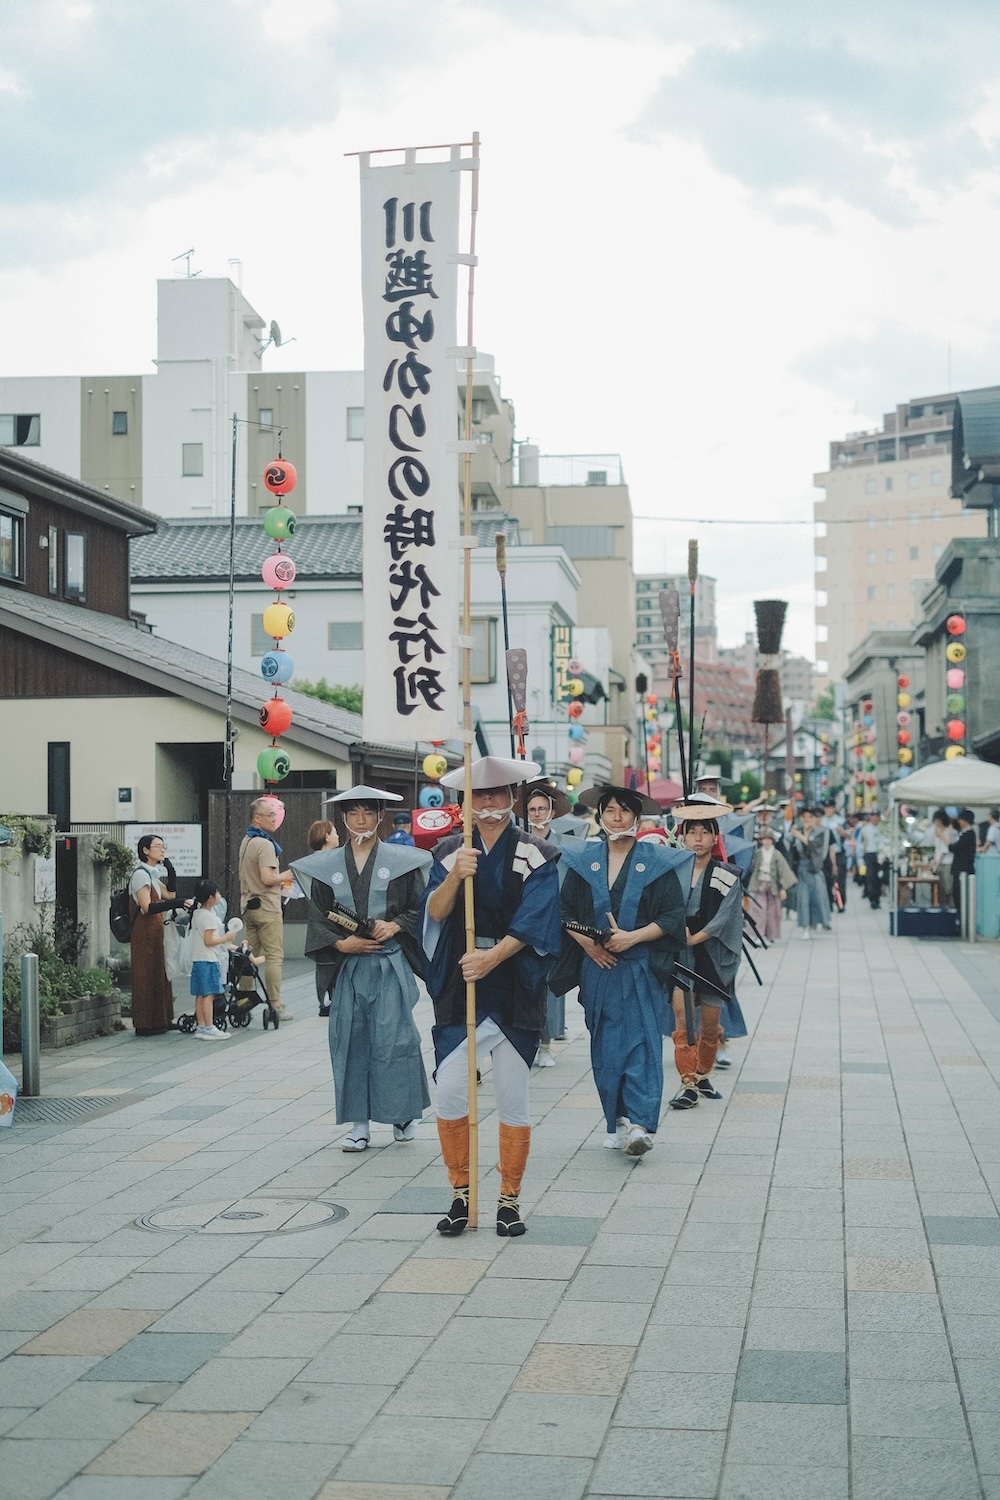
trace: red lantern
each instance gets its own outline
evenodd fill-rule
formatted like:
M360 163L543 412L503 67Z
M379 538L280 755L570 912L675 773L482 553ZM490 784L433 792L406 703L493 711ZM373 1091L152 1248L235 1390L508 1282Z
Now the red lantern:
M910 741L911 737L909 730L903 729L898 731L897 738L899 745L908 745Z
M963 634L966 629L966 623L964 617L956 614L949 617L946 622L946 628L948 633L953 636L957 636Z
M295 487L297 480L297 474L294 465L282 459L278 459L269 464L265 470L263 477L265 485L270 492L277 495L284 495L290 492Z
M273 737L277 737L286 732L292 723L293 713L291 706L284 700L276 695L262 707L259 714L261 728Z
M863 703L863 712L866 714L872 714L874 707L872 700L865 700Z
M966 729L965 723L961 720L957 719L953 719L948 722L947 729L948 738L953 741L957 741L961 740L965 737Z
M647 704L655 707L658 702L658 696L654 693L649 693L646 698Z
M583 712L583 704L578 700L574 700L568 704L568 713L571 718L579 718Z
M865 783L867 786L872 787L876 786L877 780L875 776L868 776Z
M909 688L910 684L910 677L902 673L897 679L897 687L902 690Z

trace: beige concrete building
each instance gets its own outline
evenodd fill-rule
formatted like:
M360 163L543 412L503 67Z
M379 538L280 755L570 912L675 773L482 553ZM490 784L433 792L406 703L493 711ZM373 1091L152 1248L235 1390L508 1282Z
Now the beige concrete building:
M830 444L830 469L814 476L814 484L824 492L813 508L819 531L816 538L816 618L817 692L844 678L852 652L871 631L908 629L916 620L920 594L934 576L936 562L954 536L984 537L987 523L982 513L963 511L960 501L949 497L952 425L957 396L946 394L913 399L885 415L881 429L853 434Z
M636 620L638 649L654 665L668 659L659 601L660 591L673 589L679 593L681 609L679 643L682 655L686 660L689 650L689 580L686 572L682 574L636 574ZM711 662L717 661L716 579L708 575L698 575L695 596L695 651L697 660Z
M808 707L812 706L815 696L814 684L815 670L814 664L807 658L795 655L783 649L775 661L780 673L783 700L787 706L792 703ZM757 649L756 638L752 632L747 632L741 645L734 647L723 647L718 650L718 661L739 666L749 681L755 682L757 673L764 664L765 659Z

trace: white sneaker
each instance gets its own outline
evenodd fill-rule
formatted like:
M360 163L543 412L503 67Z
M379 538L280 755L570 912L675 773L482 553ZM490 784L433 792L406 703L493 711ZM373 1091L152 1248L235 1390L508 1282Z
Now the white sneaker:
M621 1150L625 1149L629 1131L631 1127L629 1119L620 1116L616 1121L616 1133L606 1135L603 1145L608 1149Z
M540 1068L547 1068L555 1066L555 1061L548 1049L544 1047L540 1047L535 1060L535 1065Z
M652 1149L654 1142L652 1136L642 1127L638 1125L632 1125L628 1131L626 1143L624 1147L625 1153L631 1156L640 1156Z
M808 928L802 930L799 935L801 941L806 941L810 940L812 936L811 932Z
M220 1031L213 1026L198 1026L195 1030L194 1035L196 1039L205 1040L229 1040L228 1034Z

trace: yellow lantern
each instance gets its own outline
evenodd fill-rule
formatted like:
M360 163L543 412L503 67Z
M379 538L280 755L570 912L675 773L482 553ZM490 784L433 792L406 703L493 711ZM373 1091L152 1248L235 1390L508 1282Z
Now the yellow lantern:
M656 722L658 715L657 710L653 708L647 708L645 711L645 718L647 722Z
M433 781L437 780L447 772L447 759L438 752L432 752L423 759L422 768L424 776Z
M578 697L584 693L585 689L585 684L581 679L573 677L567 682L567 689L571 696Z
M898 752L898 760L900 764L908 765L913 759L913 750L907 747L901 747Z
M963 757L966 753L964 747L957 745L951 745L945 751L945 760L952 760Z
M294 628L294 613L290 607L283 603L274 603L264 610L262 618L262 626L264 634L273 639L282 639L292 632Z
M954 640L948 644L945 655L950 663L958 663L964 660L966 655L966 648L961 642Z
M901 692L897 694L897 706L901 709L905 709L909 707L911 703L911 695L906 692Z
M567 774L567 785L574 788L580 785L583 779L583 771L578 767L572 767Z

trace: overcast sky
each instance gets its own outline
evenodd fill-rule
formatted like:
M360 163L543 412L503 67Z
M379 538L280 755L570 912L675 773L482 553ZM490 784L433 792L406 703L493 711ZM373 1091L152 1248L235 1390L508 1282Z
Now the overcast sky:
M361 366L356 165L345 151L483 136L477 346L492 352L519 429L547 453L620 452L632 495L637 521L637 566L684 568L688 535L699 536L703 569L718 576L722 641L738 641L762 593L792 600L785 644L812 654L812 527L695 525L671 516L807 521L830 439L873 424L898 401L948 388L960 388L1000 381L997 248L1000 243L1000 28L995 0L805 0L254 0L2 0L0 17L0 374L149 371L155 348L155 282L191 244L204 275L226 275L231 256L242 260L245 295L298 342L264 356L269 369Z

